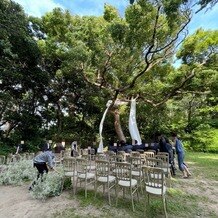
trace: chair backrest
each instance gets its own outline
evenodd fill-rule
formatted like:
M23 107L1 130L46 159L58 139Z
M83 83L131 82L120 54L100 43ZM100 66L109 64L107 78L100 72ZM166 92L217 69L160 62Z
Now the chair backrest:
M159 159L163 161L163 164L165 167L169 165L169 155L168 152L166 156L166 154L161 155L163 154L158 154L154 156L156 157L154 158Z
M89 150L87 149L81 149L81 155L88 155L89 154Z
M82 154L82 158L86 159L86 161L87 159L90 164L91 164L91 161L92 159L90 154Z
M13 162L13 154L8 154L6 159L6 163L7 165Z
M146 158L146 160L145 165L150 167L163 168L163 161L161 159L153 158Z
M56 160L61 160L62 159L62 155L59 153L54 153L55 159ZM63 158L67 158L69 157L65 157Z
M157 155L162 155L169 156L169 153L167 152L158 152Z
M5 163L6 157L4 155L0 155L0 165L4 165Z
M131 164L132 170L133 171L137 171L139 173L139 177L141 175L142 161L141 157L130 157L129 159Z
M34 156L35 158L35 153L29 153L28 158L29 160L33 160Z
M140 157L140 152L136 151L132 151L131 153L130 151L130 156L133 157Z
M162 189L162 192L160 194L164 193L163 192L163 189L165 185L165 177L163 169L159 168L158 168L143 166L142 169L144 180L147 187Z
M16 154L15 156L14 154L12 159L14 160L11 162L15 163L18 162L22 160L22 156L20 154Z
M116 158L116 162L124 162L125 161L125 157L122 155L117 155L115 156Z
M117 154L113 151L109 150L106 152L106 155L111 156L112 154L112 156Z
M65 172L75 172L76 168L76 159L72 157L67 157L63 158L63 168Z
M156 155L154 154L156 153L147 151L143 153L146 158L152 158Z
M125 151L117 151L117 155L121 155L125 156Z
M62 158L67 157L71 157L71 151L69 150L61 150L60 153L60 155Z
M95 160L108 160L108 158L105 154L101 153L99 153L95 155Z
M158 153L155 151L157 150L149 149L145 152L153 152L154 154Z
M105 160L96 160L96 177L105 177L109 176L109 173L110 165L109 161Z
M131 173L132 167L130 163L118 162L115 163L116 174L116 178L119 180L130 181L132 179L132 175Z
M89 163L87 159L85 158L77 158L76 161L76 170L78 174L87 174L88 170Z
M136 151L140 153L140 154L144 153L144 150L142 149L137 149Z
M28 153L22 153L20 154L21 160L27 160L28 158Z

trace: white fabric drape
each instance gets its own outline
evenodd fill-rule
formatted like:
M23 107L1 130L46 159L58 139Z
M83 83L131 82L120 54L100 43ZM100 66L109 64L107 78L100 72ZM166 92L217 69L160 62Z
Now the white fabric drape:
M141 142L141 138L138 130L136 119L136 99L133 99L132 97L131 101L131 105L129 119L129 130L132 140L136 140L138 141L138 145L139 144L143 143Z
M100 123L99 130L100 139L99 146L97 152L99 153L103 153L103 140L102 136L103 124L108 110L112 103L112 100L109 100L106 105L107 108L106 109L104 113Z

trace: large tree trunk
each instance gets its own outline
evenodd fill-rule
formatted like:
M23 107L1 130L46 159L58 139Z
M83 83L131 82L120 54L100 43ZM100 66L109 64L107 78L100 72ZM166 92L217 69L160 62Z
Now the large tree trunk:
M126 139L122 130L120 119L120 116L118 108L117 110L116 108L113 112L115 121L114 122L115 130L117 134L119 141L121 141L121 140L126 142Z

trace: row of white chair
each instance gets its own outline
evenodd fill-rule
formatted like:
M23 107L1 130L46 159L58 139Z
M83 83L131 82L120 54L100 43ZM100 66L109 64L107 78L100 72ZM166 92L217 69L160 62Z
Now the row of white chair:
M132 163L124 162L111 162L107 160L95 160L95 171L90 171L89 167L89 161L84 158L72 158L68 157L63 159L63 165L66 177L73 177L73 187L75 194L79 183L81 184L84 183L85 193L85 197L87 197L87 189L90 184L94 184L95 194L96 195L98 187L102 185L103 187L103 193L107 187L108 192L108 198L109 204L111 204L110 193L111 188L115 188L116 206L118 201L118 193L120 188L123 189L123 193L125 194L125 189L129 189L131 195L132 207L133 211L135 210L134 203L134 194L136 193L139 199L139 194L138 190L139 184L145 190L148 196L148 200L150 194L161 196L163 201L165 216L167 216L166 209L166 200L165 196L166 192L165 175L164 170L156 166L141 166L140 173L142 176L140 180L136 178L138 175L135 170L137 164L135 161L140 161L140 158L132 158ZM154 159L153 161L158 160ZM161 163L161 160L158 161Z

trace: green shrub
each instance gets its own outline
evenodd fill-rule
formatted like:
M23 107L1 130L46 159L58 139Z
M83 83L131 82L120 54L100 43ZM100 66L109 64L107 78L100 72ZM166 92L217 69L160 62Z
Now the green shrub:
M0 174L0 185L22 185L24 181L34 180L32 179L36 178L36 171L33 167L33 164L31 160L25 160L12 164L8 165L6 169Z
M3 142L0 142L0 155L5 155L6 157L8 153L15 153L16 149L16 148Z
M36 183L33 188L31 194L33 198L38 199L44 200L49 197L61 195L62 189L63 173L59 174L55 172L49 172L48 174L44 174L42 178L37 180Z
M185 139L184 145L185 143L185 145L189 150L205 152L218 152L218 144L217 140L218 136L218 130L212 129L207 126L199 126L199 128L190 134L185 135L184 139Z
M71 178L67 177L68 178L64 178L63 185L63 190L66 190L71 188L72 187L72 183Z

